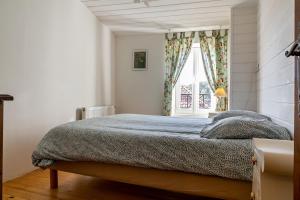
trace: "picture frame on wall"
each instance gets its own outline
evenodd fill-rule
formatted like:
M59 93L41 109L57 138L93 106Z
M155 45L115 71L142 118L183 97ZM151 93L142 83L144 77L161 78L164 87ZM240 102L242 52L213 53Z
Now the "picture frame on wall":
M135 49L137 50L133 50L133 70L140 71L149 69L148 68L148 50L144 49Z

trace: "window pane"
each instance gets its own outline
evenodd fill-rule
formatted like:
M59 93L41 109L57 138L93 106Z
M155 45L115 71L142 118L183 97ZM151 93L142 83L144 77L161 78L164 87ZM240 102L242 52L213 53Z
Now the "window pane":
M210 88L207 80L205 71L202 60L201 54L200 43L194 43L191 52L176 84L175 97L176 95L175 113L192 113L197 114L201 113L202 114L207 113L215 109L216 103L216 98Z
M203 81L199 83L199 109L210 109L211 107L211 100L212 96L211 91L210 89L207 81Z
M191 53L188 58L186 63L180 75L179 79L177 83L179 86L178 91L177 91L179 94L175 96L179 99L175 102L178 102L178 108L180 108L183 112L191 110L193 107L193 84L194 78L193 80L194 74L194 65L193 67L194 60L193 62L194 58L193 53Z
M194 69L193 62L194 64L193 60L194 58L193 53L189 53L191 54L189 55L184 67L183 68L179 78L179 81L178 81L180 85L185 85L192 84L194 79L193 76L194 78Z
M180 92L181 92L180 95L180 108L191 108L192 106L193 99L192 96L192 84L188 84L190 85L181 85Z

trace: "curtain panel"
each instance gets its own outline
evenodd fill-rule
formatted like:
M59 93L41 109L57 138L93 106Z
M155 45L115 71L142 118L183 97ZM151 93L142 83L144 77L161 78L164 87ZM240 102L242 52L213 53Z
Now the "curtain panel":
M195 32L192 32L189 36L183 32L178 35L178 33L173 33L171 38L168 37L168 34L165 35L165 70L166 70L164 86L163 112L163 114L167 116L171 115L172 107L172 100L173 102L172 95L173 89L177 81L184 66L191 51L193 39L195 36Z
M209 85L213 92L218 88L224 88L227 94L228 88L228 65L227 61L228 39L228 30L213 30L209 36L207 31L200 31L199 34L201 53L202 58L204 66L205 72ZM216 111L224 111L228 110L228 97L221 97L223 98L218 98L216 107Z

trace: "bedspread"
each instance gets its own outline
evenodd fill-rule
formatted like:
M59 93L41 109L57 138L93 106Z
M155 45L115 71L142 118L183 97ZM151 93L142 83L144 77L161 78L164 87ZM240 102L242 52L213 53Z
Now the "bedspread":
M33 164L40 167L47 167L57 160L72 161L92 161L108 163L122 164L141 167L154 168L168 170L175 170L206 175L211 175L250 181L252 176L252 169L251 158L252 152L250 139L211 139L201 138L199 133L205 125L211 123L211 119L199 118L187 118L155 116L126 114L85 120L67 123L56 127L51 130L46 134L37 147L32 156Z

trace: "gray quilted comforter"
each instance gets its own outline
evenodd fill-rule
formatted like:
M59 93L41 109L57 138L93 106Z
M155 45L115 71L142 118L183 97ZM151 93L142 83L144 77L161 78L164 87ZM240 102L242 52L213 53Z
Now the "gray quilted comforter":
M57 160L74 161L96 161L100 162L122 164L134 166L155 168L169 170L176 170L207 175L212 175L235 179L246 180L251 180L252 172L252 167L250 159L252 152L250 139L208 139L199 137L199 133L205 125L211 123L211 119L197 118L184 118L142 115L124 114L114 116L78 121L61 125L51 130L41 141L32 155L33 165L41 167L47 167Z

